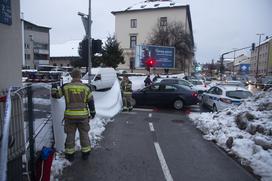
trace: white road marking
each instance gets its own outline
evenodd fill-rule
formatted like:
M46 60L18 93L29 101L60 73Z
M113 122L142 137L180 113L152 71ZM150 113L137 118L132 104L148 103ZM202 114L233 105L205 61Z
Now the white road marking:
M159 160L164 174L166 181L173 181L173 179L171 175L170 171L168 167L164 157L162 151L158 142L154 142L154 144Z
M149 113L148 116L150 119L152 117L152 113Z
M154 123L149 122L150 131L153 132L155 131L153 124Z

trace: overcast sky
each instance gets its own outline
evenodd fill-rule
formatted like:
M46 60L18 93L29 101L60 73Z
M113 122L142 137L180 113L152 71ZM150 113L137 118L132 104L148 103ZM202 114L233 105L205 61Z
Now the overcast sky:
M272 36L272 0L177 0L175 1L190 5L194 38L196 46L196 58L198 62L209 62L213 59L217 60L221 54L234 48L240 48L250 46L252 42L258 42L258 37L255 33L263 33L267 36ZM88 10L88 0L21 0L21 10L24 14L25 18L39 25L47 26L51 27L50 36L51 44L62 43L66 41L82 39L85 33L80 17L76 14L80 11L87 14ZM114 17L111 13L112 11L123 10L129 6L142 1L143 0L92 0L92 20L93 18L92 35L94 38L105 39L109 34L114 34ZM228 56L233 58L233 55Z

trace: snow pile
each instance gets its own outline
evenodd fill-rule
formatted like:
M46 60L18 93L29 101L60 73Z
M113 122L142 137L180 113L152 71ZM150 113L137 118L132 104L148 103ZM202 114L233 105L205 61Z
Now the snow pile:
M240 159L242 164L251 167L256 175L260 175L262 177L262 181L272 180L272 95L272 90L260 93L246 101L238 107L234 107L226 109L218 113L211 113L191 114L190 117L196 125L204 134L205 139L214 141L228 152L235 155Z

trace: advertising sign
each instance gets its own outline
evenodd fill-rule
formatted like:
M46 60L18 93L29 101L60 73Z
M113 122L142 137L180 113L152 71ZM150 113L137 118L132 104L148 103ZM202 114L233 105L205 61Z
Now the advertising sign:
M0 23L10 25L12 24L12 20L11 7L11 0L0 0Z
M150 45L137 45L136 47L135 66L137 68L142 68L146 67L146 62L149 60L154 60L155 62L153 67L160 68L168 69L169 68L175 68L175 48L173 47L158 46Z
M250 64L240 64L240 73L243 74L249 74L250 68Z

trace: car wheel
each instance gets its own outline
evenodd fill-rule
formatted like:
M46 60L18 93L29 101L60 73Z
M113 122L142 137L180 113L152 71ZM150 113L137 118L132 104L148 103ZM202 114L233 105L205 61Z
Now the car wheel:
M184 104L182 100L180 99L178 99L174 101L173 107L178 110L182 109L184 106Z
M213 109L213 112L218 112L216 105L214 103L213 107L212 111Z

